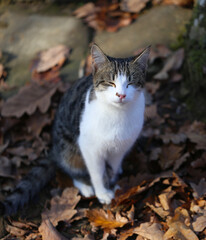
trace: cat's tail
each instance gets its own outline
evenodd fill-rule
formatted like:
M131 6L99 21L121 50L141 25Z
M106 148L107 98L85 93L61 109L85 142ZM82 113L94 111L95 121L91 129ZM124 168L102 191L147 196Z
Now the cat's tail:
M33 167L29 173L19 182L13 192L2 202L0 202L0 216L6 216L11 215L17 212L17 210L24 206L24 204L28 203L44 186L48 183L55 174L55 167L53 163L50 159L41 159L39 162L38 166Z

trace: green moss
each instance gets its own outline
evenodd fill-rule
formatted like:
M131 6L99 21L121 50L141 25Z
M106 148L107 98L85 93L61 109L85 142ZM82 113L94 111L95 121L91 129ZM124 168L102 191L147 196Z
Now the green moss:
M187 36L185 42L185 54L186 52L185 60L185 64L184 71L185 75L184 86L188 91L189 93L186 100L187 105L191 112L194 117L205 122L206 122L206 109L205 105L206 103L205 99L206 85L206 76L203 71L203 67L206 63L206 19L205 8L199 7L201 6L196 6L193 12L193 16L190 23L187 27ZM202 19L198 24L194 24L195 19ZM200 17L201 14L201 18Z
M171 43L170 47L172 50L176 50L180 48L185 46L185 38L186 34L187 30L186 32L186 27L184 26L181 30L181 32L177 38L176 41Z

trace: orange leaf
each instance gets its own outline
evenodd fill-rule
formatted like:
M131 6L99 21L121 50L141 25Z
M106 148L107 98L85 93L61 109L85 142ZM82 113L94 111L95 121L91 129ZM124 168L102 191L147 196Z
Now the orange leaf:
M91 223L96 227L100 227L104 229L111 230L115 228L122 227L126 224L128 223L128 221L127 219L123 217L118 213L117 213L115 217L110 210L107 210L107 212L101 209L95 209L91 210L88 210L86 214L86 215Z

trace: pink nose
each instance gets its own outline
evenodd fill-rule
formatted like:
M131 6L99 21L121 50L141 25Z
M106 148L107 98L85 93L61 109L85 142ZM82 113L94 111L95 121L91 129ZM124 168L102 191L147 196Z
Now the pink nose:
M117 95L121 100L125 98L126 96L127 95L123 94L116 93L116 97Z

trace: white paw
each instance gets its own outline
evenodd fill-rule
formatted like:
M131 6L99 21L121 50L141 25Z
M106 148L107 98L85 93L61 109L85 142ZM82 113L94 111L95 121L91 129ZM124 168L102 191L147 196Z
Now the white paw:
M88 185L84 183L77 180L74 180L73 182L75 186L79 189L81 194L85 197L90 197L95 195L94 192L94 191L91 185Z
M110 204L111 201L114 197L114 192L110 190L106 190L103 192L97 193L96 195L100 203L101 202L103 204Z
M85 197L90 197L95 195L92 187L88 185L85 185L84 188L81 189L81 194Z

